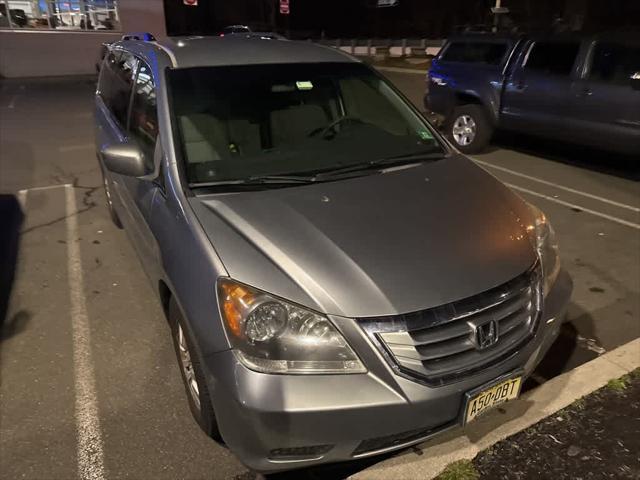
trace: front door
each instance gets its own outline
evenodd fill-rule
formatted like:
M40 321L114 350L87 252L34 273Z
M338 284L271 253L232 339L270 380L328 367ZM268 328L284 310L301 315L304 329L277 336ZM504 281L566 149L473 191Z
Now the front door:
M149 169L149 175L144 178L139 178L119 175L120 186L119 191L131 225L127 226L130 236L134 237L133 241L146 273L152 278L158 278L159 260L157 241L149 226L151 212L155 197L161 189L161 185L157 182L158 172L154 165L160 165L162 152L157 141L158 133L158 123L156 101L156 91L151 68L142 61L139 61L137 74L134 81L128 125L128 141L137 144L144 156Z
M114 49L108 55L100 77L99 94L102 101L98 101L97 115L99 116L97 136L101 147L124 143L136 143L144 155L152 177L159 160L156 156L157 122L155 85L150 67L130 53L125 51ZM138 178L115 173L103 168L105 177L109 184L115 208L148 275L156 275L157 248L155 239L148 225L154 198L160 187L152 178Z

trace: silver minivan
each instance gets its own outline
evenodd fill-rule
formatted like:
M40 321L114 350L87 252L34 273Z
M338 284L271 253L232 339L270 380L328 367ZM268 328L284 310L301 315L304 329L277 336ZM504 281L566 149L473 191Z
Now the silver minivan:
M95 99L96 149L112 219L126 230L169 320L191 410L205 432L223 442L249 467L260 472L274 472L316 464L362 458L406 447L459 424L466 424L498 404L518 397L522 385L557 336L573 285L560 263L554 232L545 215L449 145L394 87L367 65L334 49L272 38L233 36L155 41L149 36L132 35L107 47Z

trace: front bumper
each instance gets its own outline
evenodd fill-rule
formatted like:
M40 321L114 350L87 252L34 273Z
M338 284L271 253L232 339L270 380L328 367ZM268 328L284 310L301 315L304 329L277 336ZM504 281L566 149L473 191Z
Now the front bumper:
M510 372L522 370L529 375L557 337L572 290L572 280L563 270L545 301L540 326L534 338L513 356L499 364L456 382L438 387L429 387L397 375L369 341L358 325L353 320L331 317L343 332L368 368L368 373L349 375L269 375L248 370L237 361L232 351L220 352L205 359L207 378L221 432L226 443L244 464L256 471L271 472L366 457L405 447L422 441L431 436L461 423L465 393Z

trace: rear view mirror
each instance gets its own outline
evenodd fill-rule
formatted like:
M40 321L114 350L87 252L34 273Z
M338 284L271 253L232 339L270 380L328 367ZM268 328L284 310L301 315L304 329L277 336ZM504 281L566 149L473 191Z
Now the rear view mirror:
M640 90L640 71L638 71L631 75L630 78L631 85L634 90Z
M101 152L105 166L109 171L127 176L140 177L148 174L147 164L144 155L137 145L126 143L105 147Z

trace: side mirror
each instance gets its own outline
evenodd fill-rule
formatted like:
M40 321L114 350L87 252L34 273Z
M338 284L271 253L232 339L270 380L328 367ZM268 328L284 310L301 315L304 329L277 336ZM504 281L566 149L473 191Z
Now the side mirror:
M630 76L630 81L631 85L634 90L640 90L640 71L636 72Z
M127 176L140 177L150 173L143 152L139 149L137 145L126 143L104 147L101 152L106 168L110 171Z

